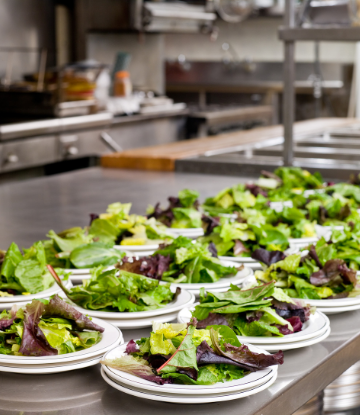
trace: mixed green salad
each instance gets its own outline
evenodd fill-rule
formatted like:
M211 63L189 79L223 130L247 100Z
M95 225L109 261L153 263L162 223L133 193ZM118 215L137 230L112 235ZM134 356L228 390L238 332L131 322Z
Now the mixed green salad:
M129 272L124 271L120 271L116 269L104 271L103 267L98 267L91 270L91 279L83 281L83 284L67 289L63 285L60 279L50 265L49 268L54 278L70 300L75 304L89 310L116 312L133 312L153 310L164 307L175 299L181 292L179 287L174 294L170 288L170 284L159 285L159 281Z
M260 354L250 351L247 345L242 345L237 338L235 333L227 326L216 326L200 330L196 329L197 321L193 317L189 324L154 324L153 329L149 337L141 339L137 341L131 340L127 345L125 354L118 358L105 360L100 363L160 385L172 383L191 385L209 385L239 379L250 373L275 365L281 365L283 361L283 351L273 354Z
M125 246L132 245L145 245L164 242L172 240L173 236L168 231L167 227L155 219L133 214L130 214L131 204L113 203L108 206L107 212L99 215L93 215L90 227L89 232L96 235L101 241Z
M12 243L2 257L2 262L0 270L0 297L8 296L34 294L41 292L48 289L54 284L54 280L46 267L47 261L46 250L41 242L36 242L31 248L25 249L23 255L16 243ZM62 273L59 268L57 272Z
M266 283L275 280L275 286L283 289L286 294L293 298L312 299L330 299L337 298L354 297L360 294L360 286L356 271L349 268L344 260L334 256L334 252L331 247L323 239L316 246L312 245L304 255L298 254L293 254L273 263L261 271L255 271L255 276L260 283Z
M55 295L51 300L35 300L20 309L15 304L10 311L4 310L0 315L0 354L23 356L48 356L71 353L89 348L97 343L101 340L101 333L105 330L93 322L87 317Z
M303 325L310 317L312 311L310 306L305 304L302 300L296 300L289 297L282 289L275 287L275 281L267 283L243 290L233 285L227 292L221 293L216 293L208 292L206 296L203 291L200 297L200 304L196 306L192 314L198 321L197 327L201 329L205 329L211 326L218 325L228 326L237 334L243 336L276 336L280 337L301 331Z
M261 247L271 251L285 251L289 246L289 241L282 229L276 228L270 224L259 222L257 218L258 216L256 211L252 214L247 210L245 214L248 220L247 222L233 222L229 219L223 217L218 220L218 225L213 228L211 233L199 238L198 242L207 246L210 244L214 245L219 256L240 257L251 257L253 251Z
M360 224L358 223L351 228L346 226L344 230L333 230L329 240L327 241L322 237L315 245L316 252L323 256L325 254L328 259L342 259L350 269L358 271L360 268ZM310 246L304 249L309 249L312 247Z
M199 194L197 191L186 189L184 189L178 192L178 197L168 197L169 205L166 209L162 209L159 202L154 206L149 206L147 210L147 216L149 219L153 218L170 228L201 228L202 224L202 215L199 209L199 204L198 200Z
M220 278L231 275L235 275L242 267L239 268L223 265L217 257L216 252L213 245L206 246L196 242L195 243L190 239L179 235L170 245L161 245L159 249L152 255L137 259L133 258L123 258L122 262L115 266L118 269L140 274L150 278L175 283L210 283L217 282Z
M262 208L267 205L267 194L261 188L254 189L253 185L238 184L222 190L214 197L207 198L202 206L202 207L210 216L217 216L223 214L229 214L242 211L249 208L258 209Z
M58 234L51 230L48 234L49 240L42 241L45 251L47 263L55 267L67 269L75 269L92 268L100 265L105 266L109 266L113 265L123 257L124 253L113 247L115 242L114 240L109 240L100 233L96 234L94 229L76 227L61 232Z

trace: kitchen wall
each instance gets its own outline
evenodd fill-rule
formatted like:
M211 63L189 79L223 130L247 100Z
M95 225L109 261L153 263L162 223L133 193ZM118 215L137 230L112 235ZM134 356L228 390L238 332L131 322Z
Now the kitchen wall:
M283 43L278 40L278 28L282 23L282 18L252 18L240 24L231 24L221 21L217 23L220 30L217 42L210 42L209 38L203 35L175 34L165 34L165 54L166 58L174 59L180 54L184 54L188 60L221 60L224 54L220 46L225 42L230 43L238 55L241 60L246 57L258 61L283 61ZM347 42L322 42L320 48L321 60L325 62L339 62L352 63L355 56L355 43ZM299 42L296 46L296 60L304 62L314 61L314 42Z
M159 92L163 92L165 83L164 76L164 67L163 63L164 53L164 36L157 34L148 34L144 35L132 34L104 34L95 33L88 34L87 43L87 56L102 62L108 64L112 67L114 63L115 55L120 51L131 53L131 61L128 69L130 72L132 81L135 87L146 88Z
M16 80L21 79L22 74L28 72L33 72L38 69L39 57L38 48L46 48L48 51L48 61L49 65L55 65L55 43L54 20L54 0L0 0L0 78L3 78L7 67L12 62L12 80ZM17 50L12 53L8 52L5 48L22 48L21 52Z
M278 40L277 33L278 26L282 25L282 18L254 18L239 24L229 24L219 20L217 24L220 30L218 39L215 43L210 41L209 37L201 34L147 34L141 37L135 34L103 34L97 33L88 35L88 57L112 64L117 51L129 51L132 55L132 61L129 67L134 85L145 86L160 92L163 92L163 69L162 60L167 59L176 59L181 53L189 60L201 60L206 61L221 60L224 56L221 46L224 42L230 43L240 59L248 58L258 61L283 61L283 44ZM355 43L334 42L330 43L323 42L320 47L321 60L325 62L336 62L353 63L355 50ZM314 58L314 44L310 42L301 42L296 45L296 60L304 62L311 62Z

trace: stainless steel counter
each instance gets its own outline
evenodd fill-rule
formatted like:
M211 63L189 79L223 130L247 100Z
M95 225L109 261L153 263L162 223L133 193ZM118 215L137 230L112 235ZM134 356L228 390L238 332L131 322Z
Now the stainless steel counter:
M360 359L360 335L358 325L360 315L359 311L330 316L332 332L329 338L321 343L307 348L285 352L285 364L280 367L278 379L270 389L248 398L224 403L200 405L176 405L138 399L114 390L102 381L97 367L55 375L19 375L2 373L0 379L0 415L24 414L49 415L56 413L63 415L123 415L128 414L167 415L171 413L175 415L195 414L204 415L216 415L220 413L228 415L290 415L307 401ZM59 231L68 227L88 224L88 213L103 212L109 202L133 202L134 212L142 213L148 205L160 201L165 202L166 198L184 187L200 190L203 198L212 195L224 187L246 179L243 177L212 176L195 174L127 171L94 168L15 184L0 186L0 247L5 248L13 241L26 248L34 241L42 238L49 229ZM147 335L148 329L124 332L126 340Z

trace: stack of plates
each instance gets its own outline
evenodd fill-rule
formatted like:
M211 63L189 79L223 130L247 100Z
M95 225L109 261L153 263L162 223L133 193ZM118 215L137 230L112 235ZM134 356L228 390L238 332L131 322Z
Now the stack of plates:
M254 269L260 269L262 268L261 263L249 257L237 257L223 256L219 256L219 259L223 261L230 261L239 263L246 264L246 266L251 268ZM285 252L286 255L290 255L296 253L298 253L299 249L299 247L295 245L289 247Z
M181 289L185 289L195 295L195 297L199 297L201 288L205 288L206 291L217 292L225 292L229 290L231 284L236 285L240 285L245 279L253 274L253 269L245 267L235 275L230 276L221 278L219 281L212 283L180 283L178 284L172 283L171 286L176 287L180 287ZM228 261L222 261L222 264L226 266L233 266L237 267L238 264Z
M156 401L186 404L192 404L218 402L238 399L255 394L269 387L275 382L277 375L277 366L273 366L257 372L251 373L242 379L210 385L187 385L169 384L160 386L156 384L130 374L102 365L102 375L104 379L108 384L116 389L133 396ZM105 355L103 359L112 359L117 358L125 354L126 344L112 350ZM251 350L258 353L266 353L265 351L251 345L248 345Z
M204 235L204 230L201 228L169 228L169 232L173 234L175 237L182 236L187 237L193 239L195 239Z
M306 299L306 302L312 306L314 306L320 311L328 315L332 314L336 314L349 311L360 310L360 296L355 297L334 299L328 299L318 300Z
M42 374L57 373L80 369L98 364L103 356L106 352L123 343L123 337L121 331L116 327L104 321L94 318L93 322L105 329L102 334L102 338L99 343L85 350L67 354L52 356L35 357L27 356L18 356L0 355L0 372L6 372L28 374Z
M24 306L29 303L34 299L49 299L49 297L56 294L60 294L62 291L60 287L54 282L53 286L48 289L35 294L23 295L16 295L8 297L0 297L0 311L11 308L13 304L17 304L20 307ZM65 283L65 288L70 288L72 285L70 280Z
M281 337L241 336L237 336L241 343L249 343L254 344L268 351L288 350L300 348L312 345L320 342L326 339L330 333L330 322L327 316L317 310L304 325L302 330L299 332ZM178 323L188 323L191 318L191 312L194 308L187 308L180 311L178 315Z
M75 308L81 311L82 313L92 317L100 318L104 322L110 323L113 325L122 329L136 329L148 327L151 327L153 322L163 323L166 322L170 322L176 319L178 313L182 308L189 307L195 302L195 295L186 290L182 289L180 295L178 295L176 299L162 308L148 311L134 312L113 312L89 310L80 307L75 304L72 304ZM171 286L172 291L175 292L176 288Z

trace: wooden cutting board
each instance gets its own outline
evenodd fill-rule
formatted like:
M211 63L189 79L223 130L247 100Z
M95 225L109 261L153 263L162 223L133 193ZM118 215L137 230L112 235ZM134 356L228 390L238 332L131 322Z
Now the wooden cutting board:
M132 149L117 153L105 154L101 159L101 166L111 168L135 169L146 170L171 171L175 171L175 160L199 156L209 151L229 148L230 150L236 146L250 144L259 143L272 138L281 137L283 134L283 125L277 125L275 126L261 127L250 130L233 132L214 136L181 141L155 146ZM345 118L319 118L321 119L308 120L295 123L294 130L295 134L310 134L319 133L332 128L345 126L359 121L355 119Z

